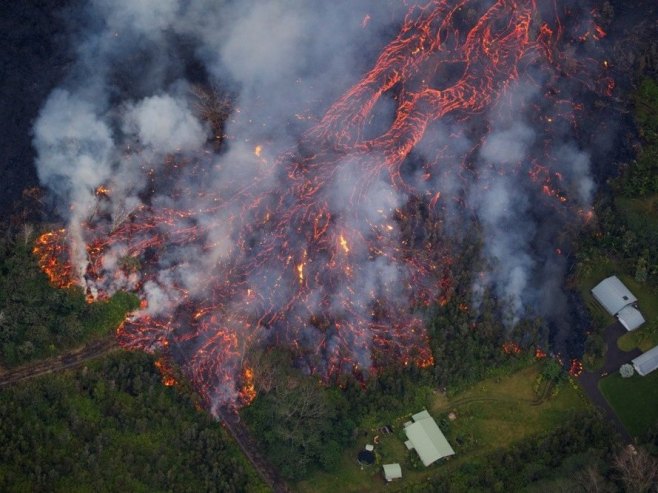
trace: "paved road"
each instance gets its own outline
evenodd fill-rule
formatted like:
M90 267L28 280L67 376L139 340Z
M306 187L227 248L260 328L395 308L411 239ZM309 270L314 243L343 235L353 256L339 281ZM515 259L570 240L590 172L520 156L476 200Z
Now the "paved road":
M601 411L609 420L617 431L627 443L632 443L632 439L615 413L599 390L598 384L604 374L605 375L618 371L621 365L629 362L642 353L638 348L628 352L624 352L617 347L617 339L627 332L625 328L618 322L607 327L604 333L604 338L607 345L606 359L602 370L595 372L583 372L578 379L581 386L590 399Z

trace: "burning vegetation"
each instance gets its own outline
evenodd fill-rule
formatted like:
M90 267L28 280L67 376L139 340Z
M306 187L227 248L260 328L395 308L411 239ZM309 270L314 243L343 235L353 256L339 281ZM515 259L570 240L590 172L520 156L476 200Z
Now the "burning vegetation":
M130 174L143 188L119 183L124 175L107 173L84 204L74 202L70 229L43 234L35 248L42 268L57 286L83 285L91 299L103 298L120 288L136 292L145 302L117 331L123 347L159 352L181 367L210 406L249 403L255 398L254 371L244 362L251 348L272 345L292 346L303 371L330 379L347 372L361 377L389 361L422 367L436 365L422 317L424 308L448 303L456 289L452 267L467 229L479 230L483 243L482 254L489 266L472 287L472 304L460 303L460 311L476 311L484 296L495 296L508 303L510 326L532 311L532 301L548 298L543 287L565 270L561 252L564 224L591 218L590 201L593 187L587 153L574 142L588 94L607 94L614 86L603 64L587 54L605 34L592 17L555 1L507 0L436 0L410 8L399 25L399 33L383 48L369 70L316 120L303 114L294 145L276 146L275 135L259 143L239 133L255 124L236 103L214 91L194 89L201 118L211 126L212 140L225 142L227 150L190 151L198 136L185 134L190 127L208 137L181 102L157 96L133 106L125 127L143 153L124 147L123 163L132 163ZM166 158L153 151L164 138L147 130L144 115L163 116L158 111L178 114L169 131L179 139L164 143ZM518 344L511 341L504 351L521 351ZM366 15L360 29L368 29L373 20ZM166 385L175 382L164 370Z

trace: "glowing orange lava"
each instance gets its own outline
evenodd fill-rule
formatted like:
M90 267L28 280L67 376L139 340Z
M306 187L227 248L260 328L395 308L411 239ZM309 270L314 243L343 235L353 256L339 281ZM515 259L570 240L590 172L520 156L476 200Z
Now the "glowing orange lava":
M162 353L181 368L210 406L219 403L249 404L256 395L253 370L243 365L246 351L258 344L286 344L297 350L305 370L329 380L342 372L377 371L377 365L393 361L426 368L435 364L419 307L448 304L455 284L449 271L454 253L442 240L441 215L448 207L462 207L463 200L433 187L431 177L450 172L458 181L474 174L466 158L485 143L488 131L480 123L484 114L511 95L520 79L545 94L555 112L540 119L550 133L559 119L570 126L581 107L564 99L553 87L555 80L574 75L587 87L598 88L598 82L584 76L595 63L577 60L570 50L557 49L564 33L559 19L543 19L535 0L435 0L410 8L398 35L384 48L370 70L327 109L323 117L300 137L299 147L277 157L249 186L237 186L220 195L211 189L204 192L204 206L183 210L145 204L130 212L122 221L103 222L99 213L81 227L85 245L84 280L75 277L64 229L41 235L34 249L41 267L55 285L66 288L80 281L94 300L118 289L131 289L143 299L141 307L116 333L123 347ZM439 142L424 142L436 155L424 157L418 172L426 190L406 181L403 168L432 125L445 121L451 140L468 141L471 148L458 157ZM556 209L572 207L562 177L551 171L551 158L535 162L528 174L540 200L550 201ZM391 125L375 137L367 132L377 103L386 97L396 105ZM182 263L204 265L184 282L170 273ZM435 225L432 239L416 237L421 208L427 224ZM176 246L187 252L182 260L161 265L160 259ZM584 43L603 37L603 31L588 25L587 31L574 34ZM215 231L230 231L231 245L212 258L221 241ZM371 206L367 198L405 195L406 206L393 199ZM329 189L340 183L345 192L339 204L331 203ZM109 188L99 187L95 194L99 203L111 201ZM176 383L162 358L158 362L167 385ZM502 347L507 354L518 354L522 349L510 341ZM555 1L547 0L541 12L558 12ZM282 175L285 184L267 188L266 182ZM262 165L263 146L257 145L252 151ZM606 80L600 90L611 90L612 80ZM370 18L366 15L361 24L366 29ZM442 71L458 74L450 80Z
M248 405L255 399L256 395L256 391L254 381L254 374L252 369L248 367L245 367L242 373L243 381L243 386L240 392L240 399L243 405Z
M32 251L39 260L39 266L48 277L51 283L57 287L62 288L67 288L72 286L76 283L72 277L72 267L68 260L68 252L66 240L66 229L60 229L55 231L45 233L39 236Z

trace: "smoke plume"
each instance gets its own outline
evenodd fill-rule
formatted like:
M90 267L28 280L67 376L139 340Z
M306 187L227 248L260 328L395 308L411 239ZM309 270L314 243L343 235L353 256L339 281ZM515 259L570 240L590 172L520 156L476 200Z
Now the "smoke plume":
M529 314L550 317L564 301L561 285L567 262L559 255L560 233L568 221L587 214L594 189L587 149L581 148L573 121L581 110L580 96L597 88L572 82L569 73L594 70L595 62L581 62L596 41L594 21L584 13L578 22L559 24L554 17L567 7L560 2L545 11L530 0L434 0L422 8L392 1L344 0L311 4L300 0L249 1L171 0L92 0L70 15L77 59L66 80L49 96L33 129L39 177L57 199L66 221L76 278L93 296L105 296L119 289L135 290L145 303L118 334L123 345L171 353L213 406L237 400L247 350L256 344L288 343L304 354L307 371L323 374L367 370L378 351L421 366L432 363L417 307L435 304L447 292L439 281L449 275L450 237L463 237L459 229L479 227L483 243L482 257L488 267L473 287L473 305L487 289L505 302L510 327ZM423 202L444 226L432 235L413 215L410 203ZM221 107L225 113L219 122L208 116Z

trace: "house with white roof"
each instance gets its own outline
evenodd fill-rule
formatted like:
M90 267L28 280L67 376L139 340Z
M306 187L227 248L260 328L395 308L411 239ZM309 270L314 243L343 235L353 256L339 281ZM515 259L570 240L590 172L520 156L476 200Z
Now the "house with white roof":
M629 331L635 330L646 321L637 307L637 299L623 283L616 276L612 276L605 279L595 286L591 291L594 297L606 310L610 314L616 317L623 326Z
M658 345L650 350L644 353L632 360L633 367L638 374L642 376L645 376L658 368Z
M384 464L383 467L384 475L387 482L393 481L393 480L402 478L402 474L401 467L399 463L394 463L392 464Z
M405 432L408 439L405 443L406 447L410 450L415 449L424 465L428 466L440 459L448 456L455 455L454 451L434 420L426 410L424 410L412 416L413 421L405 423Z

